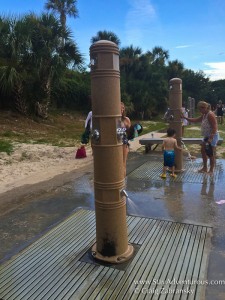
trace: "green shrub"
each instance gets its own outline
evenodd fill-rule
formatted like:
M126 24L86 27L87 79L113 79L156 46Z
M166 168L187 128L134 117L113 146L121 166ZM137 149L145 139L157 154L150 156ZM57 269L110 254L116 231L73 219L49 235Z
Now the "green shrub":
M10 142L2 140L0 140L0 152L6 152L9 156L13 151L13 146Z

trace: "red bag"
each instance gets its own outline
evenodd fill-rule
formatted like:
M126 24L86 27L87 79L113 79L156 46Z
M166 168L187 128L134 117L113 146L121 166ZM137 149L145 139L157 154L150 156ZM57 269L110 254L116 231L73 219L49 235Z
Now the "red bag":
M76 153L75 158L78 159L87 157L86 152L86 150L84 146L82 146L79 148L78 149Z

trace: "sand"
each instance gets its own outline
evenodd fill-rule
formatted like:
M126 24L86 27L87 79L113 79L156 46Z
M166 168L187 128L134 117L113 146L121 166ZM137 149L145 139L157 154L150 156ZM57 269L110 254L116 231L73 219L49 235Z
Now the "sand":
M78 169L89 163L93 160L91 148L90 146L84 147L86 148L87 158L75 159L75 154L78 147L60 147L38 144L14 144L15 150L10 156L5 153L0 153L0 194L21 186L28 184L34 184L51 179L57 175L58 175Z
M7 192L13 189L27 185L32 185L49 180L59 175L77 170L93 162L92 151L90 145L85 146L87 157L80 159L75 159L75 153L79 146L71 147L60 147L41 144L27 144L19 143L14 145L14 151L10 156L5 153L0 153L0 194ZM133 141L131 141L130 151L137 151L141 146L139 143L139 139L145 137L151 137L151 133L141 136L137 138ZM220 158L224 148L217 147L217 154ZM154 137L161 137L165 134L154 132ZM199 145L194 145L198 153L199 150ZM143 145L142 148L144 150Z
M27 185L32 185L49 180L61 174L72 172L93 162L92 150L90 145L85 146L87 157L80 159L75 159L75 155L77 150L80 145L73 147L60 147L41 144L30 144L18 143L14 145L14 151L10 156L5 153L0 153L0 194L7 192L13 189ZM130 151L135 151L141 146L139 143L139 137L132 141L131 144Z
M93 162L92 150L90 145L85 146L87 157L80 159L75 159L75 155L77 150L80 145L77 145L73 147L60 147L41 144L28 144L18 143L14 145L14 151L10 156L5 153L0 153L0 194L26 185L34 185L34 184L47 181L59 175L66 173L73 172ZM145 137L150 137L151 133L136 138L130 142L130 151L137 151L141 146L139 143L139 139ZM162 133L155 133L155 135L161 137Z

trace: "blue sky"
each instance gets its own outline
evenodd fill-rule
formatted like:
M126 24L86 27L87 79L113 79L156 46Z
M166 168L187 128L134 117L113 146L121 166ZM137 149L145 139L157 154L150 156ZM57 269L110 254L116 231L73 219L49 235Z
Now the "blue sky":
M201 70L213 80L221 79L225 79L225 0L119 0L78 0L77 6L79 11L79 18L75 19L68 19L68 24L74 33L74 37L80 50L85 56L87 63L89 62L89 55L90 39L100 30L112 31L121 39L121 48L132 45L140 48L145 52L156 46L160 46L164 49L169 51L170 60L177 59L182 62L186 68L196 71ZM0 0L0 14L22 14L30 11L38 13L43 12L46 0Z

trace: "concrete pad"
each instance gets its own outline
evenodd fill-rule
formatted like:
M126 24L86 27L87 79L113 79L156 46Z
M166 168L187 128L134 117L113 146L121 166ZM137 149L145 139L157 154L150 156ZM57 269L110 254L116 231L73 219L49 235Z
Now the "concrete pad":
M212 235L210 252L205 256L209 258L208 269L204 270L207 281L202 288L205 292L204 300L225 300L225 233L224 229L225 211L225 204L217 204L221 199L225 199L224 189L225 167L225 160L217 160L217 176L211 178L202 174L198 175L201 180L191 181L192 177L191 170L177 181L170 178L163 180L155 176L154 172L160 172L162 165L162 155L157 153L145 155L141 153L130 152L127 167L126 190L129 196L127 200L127 212L129 216L142 219L145 223L150 219L162 222L170 222L187 226L197 226L197 228L210 228ZM89 170L89 174L82 174L78 177L73 178L60 188L58 187L50 193L43 194L37 199L26 199L19 208L12 210L9 215L5 215L1 220L0 236L1 248L5 245L5 251L10 254L4 259L3 268L12 261L8 259L12 254L12 248L14 254L26 248L28 243L32 246L34 241L42 235L49 226L55 228L55 223L60 221L74 209L81 206L94 210L93 171ZM114 271L103 268L104 272L99 275L100 283L95 289L96 299L102 299L98 289L103 285L115 288L120 280L120 270ZM96 271L89 278L88 284L95 280L99 267L85 264L79 260L79 269L81 273L89 274L90 268ZM141 170L145 163L148 176L139 178L135 174L135 170ZM148 175L150 162L157 162L156 167L152 173L152 177ZM72 278L70 286L74 287L74 268L67 274ZM138 234L142 232L148 235L149 231L145 228L139 227ZM104 281L105 274L114 274L111 280ZM82 251L87 251L93 243L87 243ZM149 294L132 296L148 299ZM42 264L43 273L39 276L41 281L44 276L45 265ZM201 163L201 159L196 159L196 169ZM69 257L71 261L78 252L76 251ZM7 239L11 241L11 245L4 243ZM151 245L149 243L146 247L146 253ZM149 280L152 276L148 276L143 280ZM60 272L62 271L64 265L60 265ZM64 247L64 243L59 243L60 247ZM11 284L15 283L12 275ZM171 299L171 295L167 295L167 299ZM83 286L80 280L77 284ZM32 274L30 280L35 279ZM26 285L24 290L22 294L26 292ZM51 299L64 299L55 297ZM48 218L48 223L43 222ZM15 274L15 280L19 279ZM66 205L68 209L64 211ZM142 252L137 251L137 255ZM148 265L148 260L144 265ZM197 300L202 298L196 297ZM182 245L178 242L178 246ZM43 248L42 254L45 252Z

